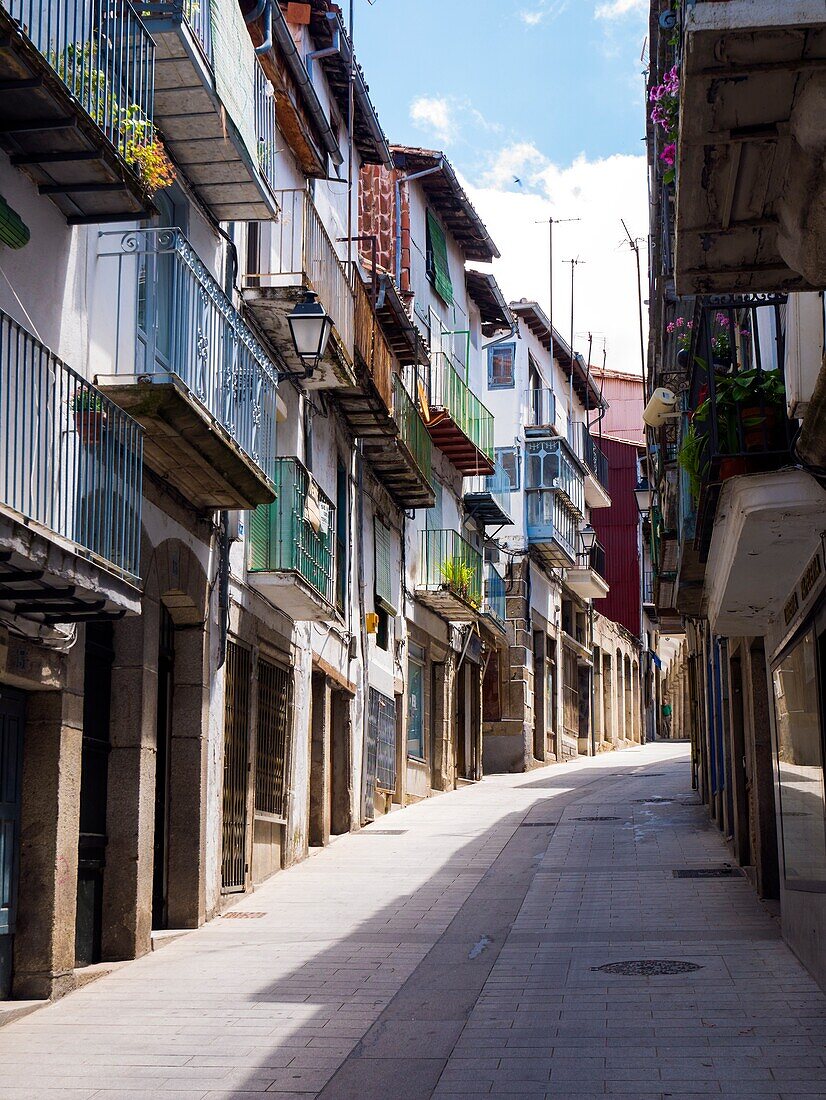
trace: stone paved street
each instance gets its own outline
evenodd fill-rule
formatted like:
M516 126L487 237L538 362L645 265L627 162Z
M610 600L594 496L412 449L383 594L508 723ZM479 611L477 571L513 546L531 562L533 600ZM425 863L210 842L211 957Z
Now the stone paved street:
M223 918L0 1030L0 1097L129 1100L139 1097L215 1100L258 1093L386 1100L457 1096L585 1097L620 1094L642 1100L688 1096L806 1097L826 1095L826 1000L780 939L776 921L743 878L676 878L673 870L723 867L729 852L690 789L687 745L649 746L516 776L500 776L399 812L334 844L243 901L231 919ZM678 975L622 976L598 970L607 963L671 959L699 967Z

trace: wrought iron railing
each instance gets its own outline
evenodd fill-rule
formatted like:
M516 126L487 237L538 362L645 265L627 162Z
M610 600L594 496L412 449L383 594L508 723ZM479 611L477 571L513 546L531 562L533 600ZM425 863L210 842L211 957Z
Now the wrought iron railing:
M484 610L504 626L507 618L506 607L506 586L504 580L491 563L488 563L486 567L485 596Z
M260 64L256 60L255 69L255 122L258 145L258 161L262 176L274 192L276 185L276 168L278 148L278 132L275 111L275 97L273 88Z
M175 23L183 23L189 30L203 52L204 57L211 66L213 57L212 44L211 5L207 0L143 0L139 6L145 20L151 24L153 20L162 20Z
M75 545L78 555L101 561L124 578L138 578L139 571L142 488L142 428L95 387L63 363L37 339L4 313L0 313L0 498L4 506Z
M511 491L511 483L508 473L499 461L494 461L494 474L487 476L481 476L466 478L464 482L464 496L474 496L484 494L489 495L506 515L510 515Z
M609 485L609 471L608 460L591 435L587 423L582 423L577 426L581 436L581 444L577 451L590 472L599 482L607 492Z
M155 45L149 32L128 0L0 0L0 4L18 24L22 32L50 65L88 116L97 124L124 160L134 164L136 149L147 144L152 138Z
M400 376L393 375L393 416L399 428L400 437L408 449L425 480L430 482L432 478L432 441L416 405L408 393Z
M550 429L555 425L556 417L556 402L553 390L546 388L533 388L525 391L525 403L527 410L527 415L525 426L527 431L534 429Z
M294 572L310 585L331 607L336 599L335 579L336 569L335 545L336 541L335 508L331 501L321 490L309 472L297 458L280 457L274 462L274 476L277 498L273 504L256 508L250 516L249 569L250 573L267 572Z
M556 541L572 562L577 558L579 539L579 517L569 506L560 492L554 488L526 488L525 495L527 518L527 534L529 543L545 544Z
M606 574L606 556L604 547L597 541L589 551L578 554L577 559L577 568L582 569L589 569L594 571L604 578Z
M418 582L419 587L431 589L444 588L463 599L469 604L481 609L483 561L481 554L455 530L431 530L422 532L421 555Z
M652 605L654 602L654 574L652 569L644 569L642 577L642 602L646 605Z
M258 287L289 287L304 281L318 294L319 300L332 319L345 352L352 357L355 329L355 304L353 288L345 264L340 258L308 191L304 189L280 189L273 191L280 211L271 228L272 253L267 263L262 262L261 266L270 267L268 271L248 272L245 278L247 285Z
M160 228L101 234L104 247L100 256L116 260L117 294L115 374L151 376L177 375L239 447L270 477L275 451L277 371L231 302L179 230ZM136 317L136 349L121 339L120 328L127 318Z
M420 377L424 386L428 404L431 411L444 409L468 439L485 455L492 461L494 456L493 443L493 431L494 419L491 413L471 391L462 379L445 352L435 352L431 366L421 369Z

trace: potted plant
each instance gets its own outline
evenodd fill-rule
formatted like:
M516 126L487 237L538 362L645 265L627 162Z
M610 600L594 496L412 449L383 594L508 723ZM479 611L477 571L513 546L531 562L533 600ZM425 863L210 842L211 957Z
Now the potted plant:
M677 364L684 368L688 366L694 322L680 316L667 324L667 333L675 335L678 349L677 356Z
M88 389L84 388L75 395L72 404L75 428L83 443L88 446L94 445L102 440L107 424L107 415L101 395L95 393Z
M474 578L474 570L472 565L457 558L451 558L441 565L441 573L445 584L459 596L474 607L478 607L480 603L479 598L473 593L472 589Z

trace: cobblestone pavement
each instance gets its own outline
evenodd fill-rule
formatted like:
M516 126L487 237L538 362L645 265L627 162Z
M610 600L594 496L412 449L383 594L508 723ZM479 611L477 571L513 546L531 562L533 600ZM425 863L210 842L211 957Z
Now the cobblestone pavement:
M240 902L247 919L221 919L0 1030L0 1098L211 1100L268 1092L288 1096L394 1100L457 1096L587 1097L620 1094L640 1100L704 1096L799 1098L826 1095L826 1000L780 939L777 924L742 877L675 877L674 870L722 868L729 852L690 790L687 746L658 744L517 776L500 776L394 814L360 833L347 836ZM604 972L605 964L667 961L697 966L677 974Z

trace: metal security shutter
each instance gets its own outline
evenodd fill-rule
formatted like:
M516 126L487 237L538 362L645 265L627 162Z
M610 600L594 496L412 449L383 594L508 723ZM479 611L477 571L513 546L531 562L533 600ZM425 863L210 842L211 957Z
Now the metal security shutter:
M374 519L375 566L375 593L376 599L380 606L391 615L396 615L396 610L392 597L391 537L390 528L379 519Z
M246 866L246 837L247 815L246 811L249 765L251 658L249 651L228 641L225 668L224 764L223 777L222 865L222 887L225 892L243 890L245 886Z
M289 670L260 659L258 666L258 716L256 762L255 807L257 811L285 818L286 813L288 733L292 714L293 694L293 681Z
M371 740L375 740L376 748L376 758L375 785L385 791L394 792L396 784L396 714L395 701L371 688L369 694L369 723L371 730Z
M436 291L447 305L453 305L453 289L450 277L446 242L444 232L433 214L428 209L427 214L427 249L428 275L431 280Z

